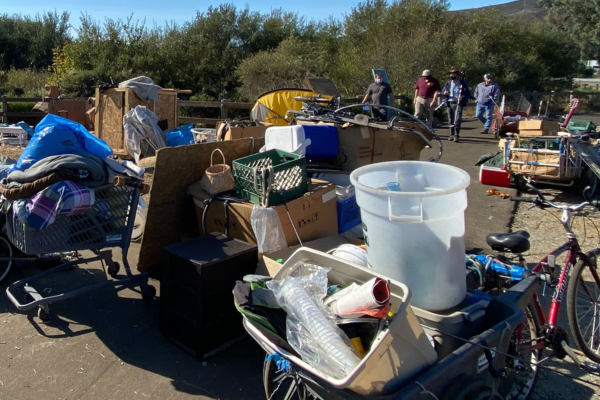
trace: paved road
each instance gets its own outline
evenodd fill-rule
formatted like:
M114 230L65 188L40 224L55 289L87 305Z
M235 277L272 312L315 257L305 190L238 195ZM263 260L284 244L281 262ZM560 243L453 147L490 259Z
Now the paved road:
M207 360L206 364L202 364L164 339L158 328L159 301L146 305L133 290L101 290L75 300L58 303L55 308L59 318L53 326L39 325L33 311L19 314L4 295L0 295L0 399L187 399L196 398L249 399L264 399L261 374L263 351L248 337ZM492 231L505 231L510 220L513 205L496 197L487 197L485 191L489 188L478 184L478 168L474 165L481 154L496 151L496 142L489 136L479 135L479 122L467 122L462 134L463 142L458 144L444 140L444 155L441 162L461 167L471 175L472 181L468 191L469 205L466 214L466 244L469 249L485 249L485 235ZM55 292L70 281L68 274L78 274L78 283L98 281L105 279L98 264L88 266L93 275L81 270L63 272L56 279L40 284L41 288L52 288ZM17 265L9 276L10 283L40 271L29 265ZM133 247L129 259L134 263L137 247ZM1 293L5 290L7 281L0 285ZM158 282L152 282L158 289Z

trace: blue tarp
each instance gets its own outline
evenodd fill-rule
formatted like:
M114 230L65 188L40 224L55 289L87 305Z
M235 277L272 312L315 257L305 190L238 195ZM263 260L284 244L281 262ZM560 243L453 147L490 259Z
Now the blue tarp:
M88 153L104 159L112 153L112 149L102 140L94 136L82 125L78 123L49 113L35 128L35 133L12 170L25 170L38 161L53 155Z

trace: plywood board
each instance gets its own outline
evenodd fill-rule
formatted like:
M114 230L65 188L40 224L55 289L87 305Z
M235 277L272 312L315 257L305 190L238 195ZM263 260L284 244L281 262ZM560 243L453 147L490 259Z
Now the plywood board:
M109 89L100 94L97 88L96 97L96 115L95 132L98 137L106 142L116 153L126 151L124 140L124 136L122 120L124 113L125 104L124 93L113 89Z
M106 90L101 94L97 88L96 93L96 103L95 134L100 138L106 141L108 145L112 148L115 154L124 157L128 157L128 153L125 145L125 141L123 125L123 116L133 108L139 105L144 106L157 114L159 120L167 120L169 130L177 127L177 116L178 112L177 105L177 93L169 91L158 90L159 104L152 101L145 101L139 98L132 89L126 88L116 88Z
M233 141L209 143L160 149L157 153L152 187L150 193L147 216L138 265L138 271L145 271L159 265L163 247L180 241L184 238L189 237L198 231L192 199L187 194L188 187L202 178L205 170L210 164L210 156L213 150L217 148L221 149L229 165L236 159L256 153L264 143L264 139L242 139Z
M178 106L177 101L177 93L172 92L159 91L158 98L159 96L159 101L155 108L155 112L157 115L159 121L163 120L167 120L168 125L167 130L173 129L177 127Z
M123 89L125 94L125 105L124 114L128 113L129 111L137 106L143 106L154 112L155 112L155 101L149 101L143 100L137 96L133 90L126 88L128 89Z
M81 124L85 126L86 124L85 116L87 104L87 100L79 100L67 99L65 100L51 100L48 104L48 111L49 113L63 117Z

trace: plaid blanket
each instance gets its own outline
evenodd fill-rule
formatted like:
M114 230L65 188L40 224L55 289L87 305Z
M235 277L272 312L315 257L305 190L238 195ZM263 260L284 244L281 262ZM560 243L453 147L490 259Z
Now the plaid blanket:
M32 229L40 230L45 228L53 223L58 215L62 215L71 216L81 214L94 204L95 198L94 190L74 182L70 181L61 181L41 191L27 199L22 199L18 200L13 203L14 213L23 224Z

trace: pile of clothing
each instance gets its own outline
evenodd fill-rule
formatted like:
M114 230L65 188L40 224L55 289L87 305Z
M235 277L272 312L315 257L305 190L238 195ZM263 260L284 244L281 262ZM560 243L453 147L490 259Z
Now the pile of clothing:
M12 206L14 215L28 228L39 230L47 227L53 223L58 215L74 216L83 213L96 203L95 190L114 181L115 175L125 175L139 177L143 176L143 170L129 162L119 162L109 157L112 151L106 143L90 134L81 124L53 115L47 115L36 128L35 134L17 162L13 166L0 168L0 199L2 203L2 211L7 212ZM106 204L101 207L110 217L110 205Z

